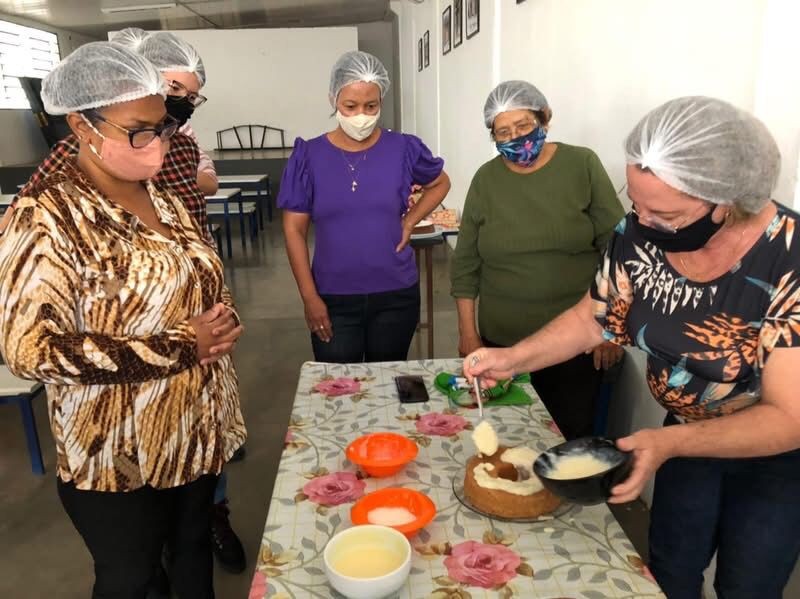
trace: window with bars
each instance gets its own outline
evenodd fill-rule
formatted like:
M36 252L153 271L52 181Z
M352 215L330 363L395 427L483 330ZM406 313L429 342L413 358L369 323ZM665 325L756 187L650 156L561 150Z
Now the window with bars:
M60 60L60 54L57 36L52 33L6 21L0 20L0 109L28 109L30 107L18 77L31 77L42 78L54 68Z

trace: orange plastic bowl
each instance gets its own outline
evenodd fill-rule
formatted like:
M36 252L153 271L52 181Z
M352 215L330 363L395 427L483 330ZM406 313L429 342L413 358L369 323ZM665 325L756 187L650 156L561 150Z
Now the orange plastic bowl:
M402 435L387 432L363 435L348 445L345 452L347 459L361 467L369 475L377 478L390 476L398 472L416 457L418 450L417 444Z
M377 508L386 507L394 507L405 508L416 517L414 521L402 525L390 526L410 538L417 534L420 530L433 520L436 514L436 507L432 500L427 496L415 490L404 488L386 488L368 494L357 501L351 509L351 520L354 525L370 524L368 517L369 512Z

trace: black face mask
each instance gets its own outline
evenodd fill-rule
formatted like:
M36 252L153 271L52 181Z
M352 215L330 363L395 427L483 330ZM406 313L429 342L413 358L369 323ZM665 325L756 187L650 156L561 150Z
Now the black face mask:
M713 209L702 218L674 233L665 232L641 224L638 217L634 214L633 220L637 230L643 238L665 252L690 252L702 248L708 241L721 227L723 223L717 223L712 220Z
M170 96L168 95L165 101L166 110L169 115L176 119L181 127L190 119L195 109L187 97L183 96Z

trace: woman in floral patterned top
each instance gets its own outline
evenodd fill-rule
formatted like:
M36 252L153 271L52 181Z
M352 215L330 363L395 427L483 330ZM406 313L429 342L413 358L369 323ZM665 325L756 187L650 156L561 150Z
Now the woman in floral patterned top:
M800 553L800 404L795 397L800 383L800 243L795 232L799 215L768 199L777 179L781 158L774 140L761 122L727 103L709 98L691 97L672 100L647 114L626 140L628 191L634 210L617 225L589 295L537 333L507 350L479 350L465 359L467 375L485 374L488 384L513 372L541 368L606 340L619 344L634 344L647 354L647 380L651 393L668 411L664 429L644 429L618 441L619 448L634 452L634 468L629 478L612 490L611 503L631 501L639 495L648 479L657 471L651 517L650 568L669 599L700 598L704 571L716 551L718 558L715 586L721 598L779 599Z
M235 373L230 354L242 330L223 282L222 265L179 198L148 180L159 171L168 142L178 125L164 110L164 79L150 63L115 43L99 42L82 46L60 64L43 82L42 97L50 114L64 114L81 145L77 158L41 182L30 196L21 198L0 246L0 348L10 370L19 376L46 383L51 427L56 442L58 489L63 505L95 560L94 597L144 597L165 541L170 545L173 559L172 584L179 597L213 597L209 520L217 474L245 438Z

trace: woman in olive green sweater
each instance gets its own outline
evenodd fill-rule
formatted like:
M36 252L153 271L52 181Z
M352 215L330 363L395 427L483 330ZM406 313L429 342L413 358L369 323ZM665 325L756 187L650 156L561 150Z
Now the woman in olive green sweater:
M521 340L576 303L591 283L599 257L624 211L598 157L588 148L544 141L552 112L540 90L525 81L507 81L497 86L488 97L483 116L501 155L480 166L467 193L451 274L452 294L456 299L459 318L459 353L464 356L481 346L510 346ZM602 379L602 371L620 359L623 352L616 346L603 344L593 352L532 374L533 385L567 439L591 434L594 414L593 402ZM477 298L481 298L477 328L475 316Z

